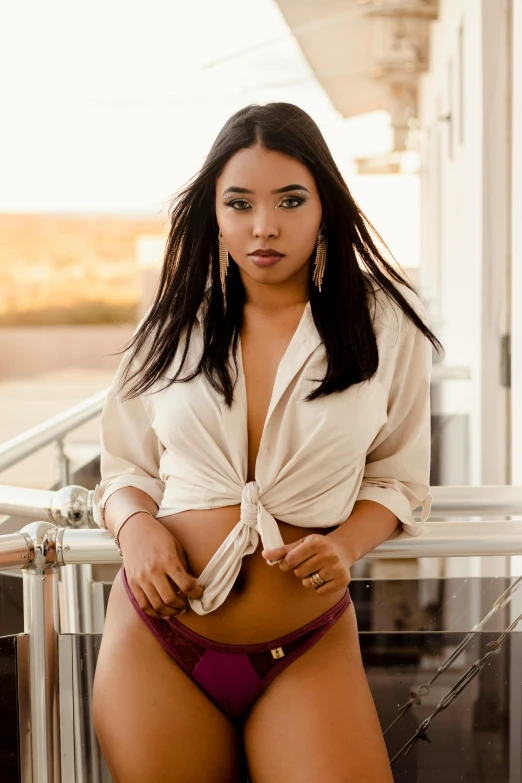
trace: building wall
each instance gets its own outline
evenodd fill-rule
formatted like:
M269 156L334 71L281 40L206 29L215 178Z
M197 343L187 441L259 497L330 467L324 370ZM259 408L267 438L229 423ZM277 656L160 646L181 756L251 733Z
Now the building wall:
M439 20L432 24L430 43L430 69L421 80L420 99L420 117L423 130L421 155L422 203L422 262L419 272L422 289L430 304L436 330L445 348L445 361L448 365L469 367L474 380L480 371L480 340L476 338L480 331L481 265L482 242L478 227L480 223L482 178L481 155L481 99L480 80L475 77L480 71L480 14L475 13L475 0L454 0L441 3ZM446 430L450 430L455 419L470 419L469 465L465 473L462 467L455 481L455 464L442 471L442 483L480 483L477 455L480 448L479 412L480 408L480 385L474 382L452 381L441 388L438 414L445 414ZM445 432L444 445L451 439Z
M447 365L469 366L470 381L448 382L442 387L438 403L448 425L442 439L442 484L504 484L521 475L522 457L515 457L512 442L521 436L522 422L518 411L512 416L510 391L502 372L502 344L510 328L510 274L518 275L518 291L521 283L520 250L511 267L513 242L522 243L511 224L511 215L520 214L520 194L511 189L517 173L512 166L512 80L519 85L521 60L513 62L511 5L515 2L520 22L520 0L441 0L439 18L431 28L430 65L420 84L420 116L422 128L422 257L419 271L421 288L430 302L435 325L445 347ZM446 558L445 574L499 575L521 567L513 558ZM469 465L462 482L462 467L454 455L469 454ZM467 427L455 426L466 416L469 430L467 449L461 448ZM512 366L520 390L521 371ZM520 116L516 113L517 131L520 138ZM520 147L514 162L520 168ZM478 618L482 611L478 601L475 608ZM516 31L520 51L520 30ZM516 300L516 280L512 292Z
M422 77L420 88L420 116L422 127L422 263L419 271L421 288L431 305L435 327L445 347L447 365L469 366L471 380L444 383L439 402L449 430L463 417L469 417L468 470L463 482L454 460L442 483L499 484L509 482L509 393L501 383L501 341L508 328L508 278L510 247L510 227L506 215L508 210L510 171L508 136L510 60L507 44L510 0L491 3L486 0L441 0L439 18L431 27L429 71ZM445 446L451 456L461 445L463 427L455 427L455 442L446 436Z
M511 299L512 327L512 439L511 444L512 466L512 484L522 486L522 218L522 34L522 0L514 0L513 9L513 69L512 134L513 145L512 150L512 201L511 205L512 267ZM513 574L522 574L522 557L512 558ZM522 613L522 598L517 609Z
M513 141L512 160L512 200L511 209L512 219L511 223L512 235L512 442L512 475L514 484L522 485L522 0L514 0L513 13L513 98L512 137Z

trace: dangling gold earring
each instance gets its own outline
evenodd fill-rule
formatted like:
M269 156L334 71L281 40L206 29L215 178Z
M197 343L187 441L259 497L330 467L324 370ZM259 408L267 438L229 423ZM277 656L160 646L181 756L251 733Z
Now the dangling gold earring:
M225 304L226 302L226 279L229 263L229 255L220 231L218 232L219 254L220 278L222 291Z
M313 281L321 292L322 281L324 275L326 256L328 241L325 232L325 227L322 223L316 245L313 277Z

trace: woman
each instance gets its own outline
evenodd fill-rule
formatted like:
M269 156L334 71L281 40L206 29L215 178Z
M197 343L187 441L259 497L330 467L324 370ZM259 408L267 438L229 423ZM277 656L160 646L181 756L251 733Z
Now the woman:
M139 324L112 383L101 418L101 482L94 492L95 521L115 534L124 562L111 591L94 686L94 721L100 744L115 782L226 783L244 779L246 766L251 783L319 781L390 782L392 777L382 733L361 660L356 619L348 588L352 564L401 528L416 536L428 515L430 435L429 388L432 346L440 345L425 323L420 302L408 283L380 254L315 122L293 104L250 105L233 115L221 130L201 170L175 200L161 277L154 303ZM123 379L136 382L123 396ZM411 514L422 505L420 523Z

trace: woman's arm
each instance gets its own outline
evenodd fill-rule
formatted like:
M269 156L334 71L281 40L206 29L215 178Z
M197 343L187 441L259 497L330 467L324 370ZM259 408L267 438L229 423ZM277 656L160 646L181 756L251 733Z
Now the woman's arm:
M144 511L148 512L155 517L159 506L147 493L133 486L129 486L120 488L110 495L106 502L104 510L104 522L107 529L114 535L116 531L120 529L122 522L137 511Z
M327 535L338 542L347 553L350 563L353 564L390 537L399 524L398 517L386 507L377 502L369 500L360 500L355 503L354 508L349 518Z
M100 467L101 479L93 493L93 519L100 527L107 528L114 534L126 517L138 510L148 511L155 516L164 493L165 486L161 475L160 462L165 449L152 426L145 396L141 395L123 401L124 390L121 383L128 365L130 349L128 349L121 360L106 397L100 420ZM136 359L129 368L130 373L139 366Z
M102 412L100 428L100 467L101 479L93 493L93 519L100 527L107 528L114 534L129 515L138 510L148 511L155 516L164 493L164 483L160 474L160 460L165 449L152 427L142 396L123 401L115 391L116 381L119 377L119 372L109 391Z
M366 500L356 502L349 518L335 529L326 535L312 534L292 543L273 550L263 550L262 555L267 560L280 559L279 568L283 571L293 570L294 575L302 580L303 586L308 589L313 589L320 596L331 594L350 583L350 569L354 563L392 535L398 524L399 520L389 509L377 502ZM309 575L315 570L324 581L323 585L316 588Z

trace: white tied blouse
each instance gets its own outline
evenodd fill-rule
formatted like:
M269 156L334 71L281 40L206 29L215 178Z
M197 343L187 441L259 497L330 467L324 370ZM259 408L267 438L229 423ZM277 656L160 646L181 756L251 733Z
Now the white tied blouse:
M197 580L204 588L202 599L188 599L192 609L201 616L214 610L226 600L240 570L242 558L256 551L260 537L265 550L284 545L276 519L300 527L332 527L347 520L357 499L374 500L392 511L409 534L416 536L429 515L432 500L429 491L430 442L430 380L432 349L429 341L379 289L374 317L380 359L377 373L371 380L310 402L304 400L325 374L326 356L308 301L296 330L279 365L261 438L255 469L255 481L247 482L247 432L246 391L240 343L238 353L239 372L231 410L200 372L192 381L167 385L163 378L142 395L123 402L118 387L130 350L124 354L108 392L101 418L101 482L95 488L93 503L94 522L104 528L104 506L111 493L130 485L145 491L158 505L157 518L191 509L207 509L240 504L240 519L220 546ZM202 311L200 307L182 378L196 365L202 348ZM419 298L405 286L397 286L419 314L425 317ZM411 515L418 506L423 506L420 522Z

